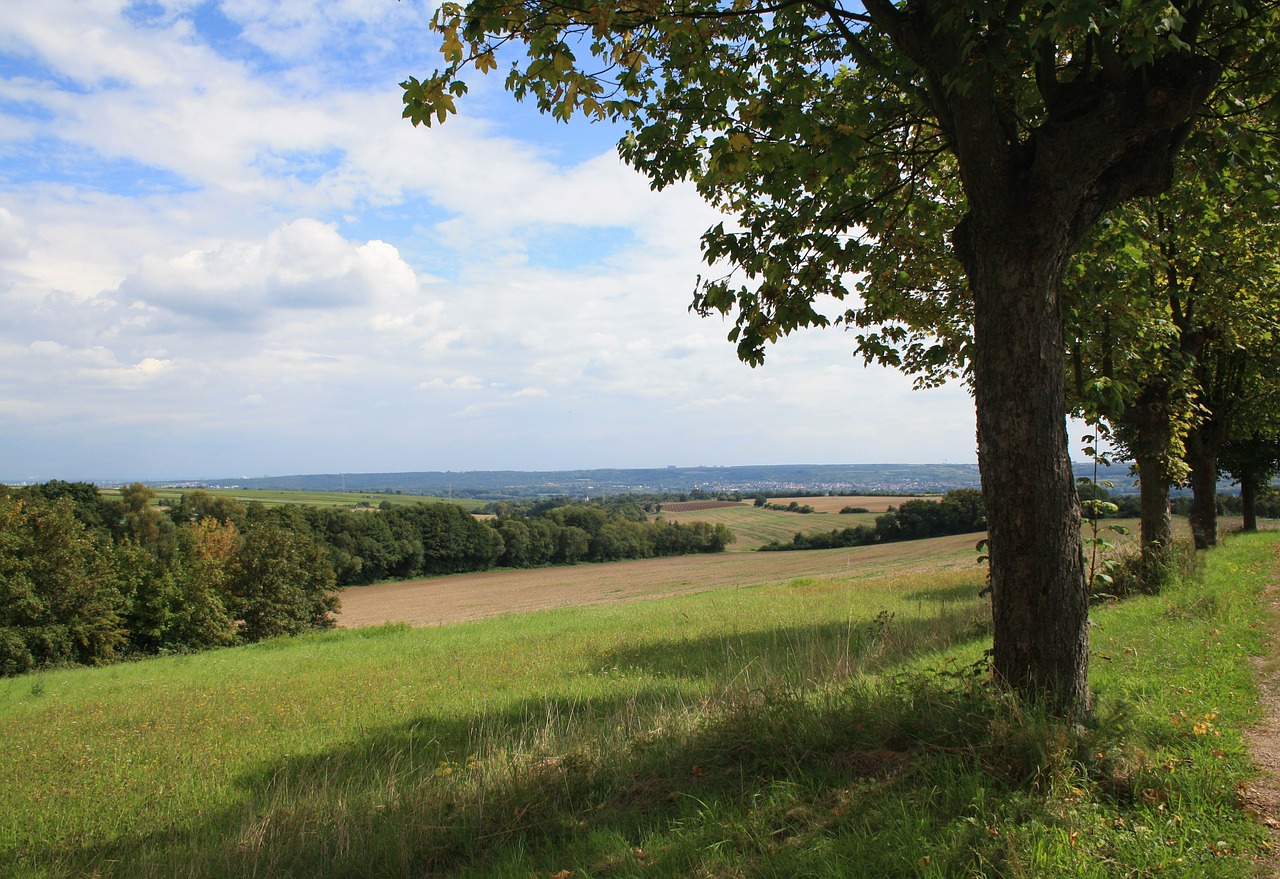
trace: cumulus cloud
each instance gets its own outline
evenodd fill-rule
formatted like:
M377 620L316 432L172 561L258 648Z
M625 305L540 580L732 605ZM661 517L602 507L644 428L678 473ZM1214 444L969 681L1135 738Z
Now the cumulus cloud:
M358 245L343 238L334 225L303 218L275 229L262 242L226 241L206 250L195 250L174 257L146 256L138 270L122 280L118 293L126 299L213 323L242 327L252 325L269 312L282 309L342 309L372 302L377 295L406 296L417 290L414 272L400 257L395 248L378 240Z

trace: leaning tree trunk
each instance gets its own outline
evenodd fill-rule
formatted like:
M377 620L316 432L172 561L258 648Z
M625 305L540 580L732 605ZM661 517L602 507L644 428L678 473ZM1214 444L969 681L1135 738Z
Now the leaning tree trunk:
M1187 463L1190 468L1190 484L1192 491L1192 500L1189 515L1189 520L1196 549L1206 549L1217 545L1217 444L1214 440L1215 426L1208 422L1195 427L1189 432L1186 444Z
M1065 358L1060 299L1061 272L1069 251L1069 241L1055 242L1052 232L1015 222L1004 228L979 228L972 215L956 231L955 242L969 276L975 306L973 362L979 460L988 526L994 632L993 659L996 681L1061 713L1089 709L1087 599L1085 584L1080 515L1065 429Z

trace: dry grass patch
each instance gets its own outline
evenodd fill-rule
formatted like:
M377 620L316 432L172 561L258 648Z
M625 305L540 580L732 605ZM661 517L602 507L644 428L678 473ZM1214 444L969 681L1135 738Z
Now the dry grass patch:
M800 579L836 579L859 580L892 572L930 572L973 569L977 558L973 547L980 535L961 535L920 541L829 550L783 553L727 553L512 571L495 571L351 588L341 592L340 627L360 627L400 621L414 626L437 625L568 606L613 604L714 590L766 585Z

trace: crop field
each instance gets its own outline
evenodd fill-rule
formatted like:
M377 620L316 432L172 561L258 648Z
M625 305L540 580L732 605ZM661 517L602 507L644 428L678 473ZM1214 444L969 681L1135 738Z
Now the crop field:
M690 501L688 502L665 502L661 505L663 510L673 513L683 513L722 508L729 508L739 506L746 502L736 501Z
M830 578L859 582L904 571L981 575L974 546L979 536L971 534L892 544L831 550L771 553L725 553L512 571L494 571L415 581L391 582L342 590L340 626L359 627L392 623L436 625L560 607L614 604L692 593Z
M738 540L727 548L730 553L754 550L771 541L789 542L796 532L810 533L821 532L862 524L871 525L882 511L863 514L840 514L838 510L848 504L842 504L833 511L804 514L755 507L747 503L735 506L686 512L668 512L665 506L662 513L653 514L650 518L662 517L672 522L687 523L698 521L725 525L733 531Z
M769 503L787 505L794 501L801 506L809 505L818 513L837 513L845 507L862 507L873 513L884 513L891 507L897 507L908 500L926 500L937 501L942 496L934 495L910 496L873 496L833 496L768 498Z

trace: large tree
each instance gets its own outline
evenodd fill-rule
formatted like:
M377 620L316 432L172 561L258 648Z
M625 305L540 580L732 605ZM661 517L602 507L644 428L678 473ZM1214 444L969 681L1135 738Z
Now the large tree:
M744 361L760 363L766 344L799 327L828 324L818 299L850 300L849 323L891 325L864 337L871 357L964 358L976 396L979 458L989 523L994 630L994 673L999 681L1064 713L1087 707L1087 606L1077 505L1065 430L1062 274L1082 240L1103 213L1133 197L1163 191L1171 182L1175 157L1215 89L1239 89L1273 68L1275 11L1270 5L1232 2L989 2L861 0L689 0L619 3L600 0L475 0L465 7L446 2L432 21L441 36L445 69L405 83L406 116L416 124L445 120L466 88L460 69L493 70L504 44L515 44L506 87L553 115L621 119L630 128L619 150L658 187L687 179L731 218L706 232L702 248L716 275L699 283L694 306L737 316L731 337ZM972 318L972 344L954 341L946 322Z

